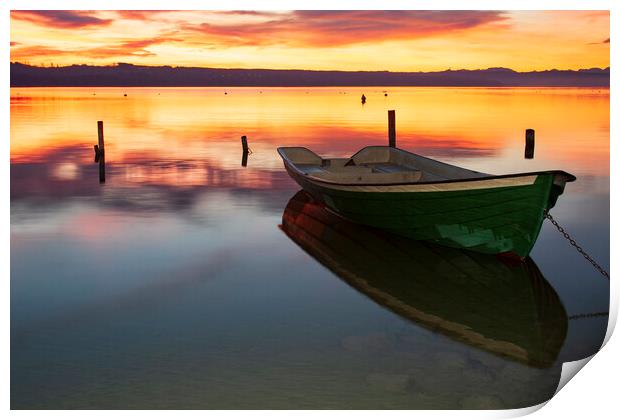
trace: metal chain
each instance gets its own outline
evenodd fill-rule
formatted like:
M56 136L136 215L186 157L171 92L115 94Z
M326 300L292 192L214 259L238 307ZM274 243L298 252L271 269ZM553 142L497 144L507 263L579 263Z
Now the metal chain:
M574 239L565 231L551 215L551 214L546 211L544 213L545 217L551 221L551 222L557 229L570 243L584 258L588 261L604 276L609 280L610 278L608 272L603 269L589 254L584 251L582 247L578 245Z
M594 313L589 313L573 315L568 317L569 320L582 319L598 317L602 317L609 316L609 312L598 312Z

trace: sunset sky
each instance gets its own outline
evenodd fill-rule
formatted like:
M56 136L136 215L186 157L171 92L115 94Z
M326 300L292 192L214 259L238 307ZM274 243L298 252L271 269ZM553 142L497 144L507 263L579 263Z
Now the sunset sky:
M574 69L609 66L609 11L266 11L55 11L11 11L11 60L37 65L58 65L82 64L105 65L123 62L136 64L233 68L422 71L507 67L520 71L556 69Z

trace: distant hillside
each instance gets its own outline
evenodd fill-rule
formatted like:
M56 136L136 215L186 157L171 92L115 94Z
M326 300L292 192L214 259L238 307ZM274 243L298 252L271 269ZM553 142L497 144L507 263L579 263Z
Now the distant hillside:
M12 87L39 86L564 86L587 87L609 87L610 69L554 70L534 72L518 72L504 68L491 68L484 70L452 70L433 72L341 71L281 70L251 69L229 69L161 66L139 66L122 63L112 66L99 66L77 65L61 67L39 67L16 63L11 63L10 79Z

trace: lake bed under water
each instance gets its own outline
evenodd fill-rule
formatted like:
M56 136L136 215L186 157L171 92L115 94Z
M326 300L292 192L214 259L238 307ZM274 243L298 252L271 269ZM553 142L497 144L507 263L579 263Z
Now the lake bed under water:
M300 188L286 175L275 147L302 145L326 156L349 156L366 145L387 144L387 109L396 109L397 145L404 149L481 172L506 173L560 168L577 176L577 181L569 184L551 213L603 267L609 267L609 89L510 88L304 87L294 88L11 88L11 408L316 408L520 408L550 399L559 381L562 362L588 357L602 345L607 317L568 319L566 336L553 357L541 366L499 354L487 345L456 339L440 328L430 328L368 292L355 287L290 239L280 227L285 209ZM531 256L568 317L609 311L609 284L547 221ZM107 182L100 184L93 151L98 120L104 120ZM481 319L492 319L488 301L458 289L445 295L479 304ZM536 129L535 159L523 159L525 128ZM485 331L482 324L456 312L448 320ZM242 168L241 135L247 135L252 153ZM422 302L392 291L390 295L414 307Z

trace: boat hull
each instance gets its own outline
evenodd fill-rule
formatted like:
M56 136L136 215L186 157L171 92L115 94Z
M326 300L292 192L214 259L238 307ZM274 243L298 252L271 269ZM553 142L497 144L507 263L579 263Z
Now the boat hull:
M566 336L568 319L565 310L557 294L530 258L519 261L502 259L461 249L447 248L421 241L415 241L379 230L362 226L343 219L309 197L306 192L300 191L289 201L282 218L282 230L305 251L343 280L382 306L421 326L477 348L532 366L546 368L555 363Z
M529 255L539 234L546 211L554 205L557 198L563 191L566 180L561 173L548 172L457 182L378 186L341 185L319 182L300 173L285 162L285 166L290 176L305 190L333 211L354 222L382 229L416 240L424 240L445 246L468 249L487 254L511 253L523 258Z

